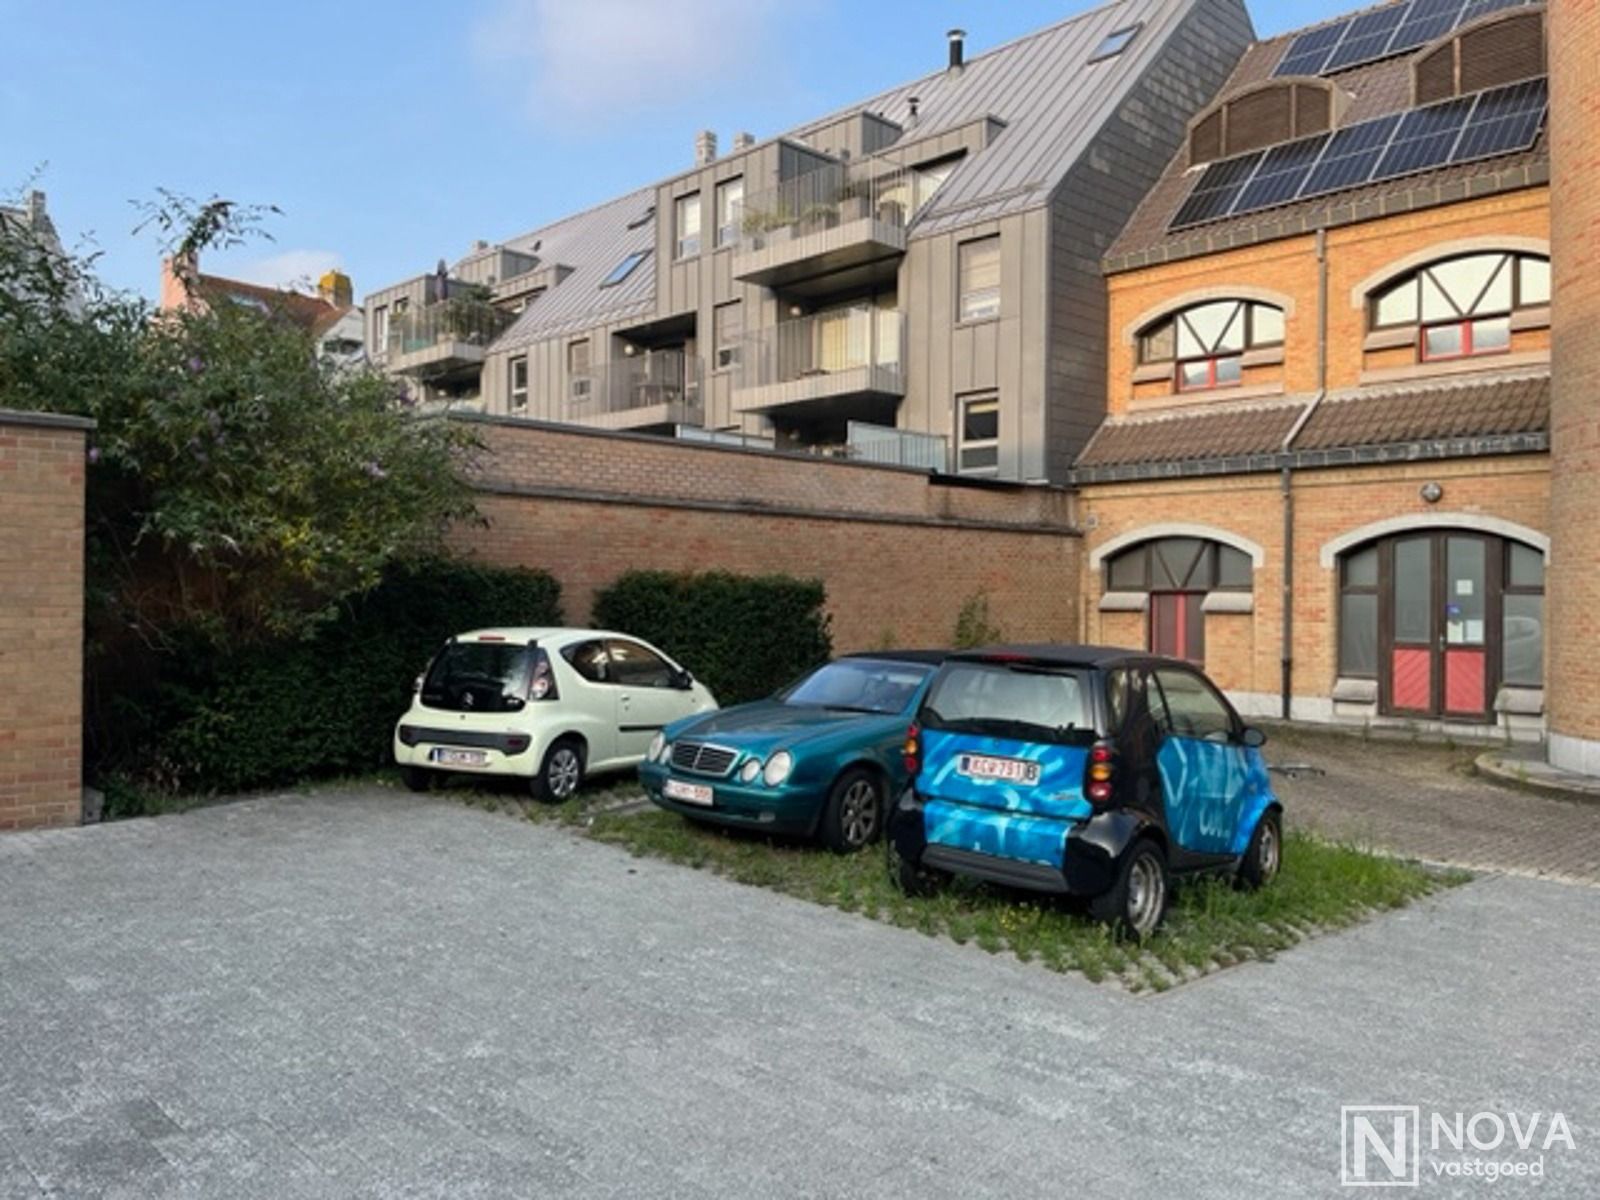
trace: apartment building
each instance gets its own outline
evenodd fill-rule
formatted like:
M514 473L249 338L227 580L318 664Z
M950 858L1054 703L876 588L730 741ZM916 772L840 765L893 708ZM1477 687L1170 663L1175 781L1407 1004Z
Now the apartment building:
M410 381L423 400L470 404L491 413L687 437L732 439L1016 481L1062 481L1103 414L1106 302L1099 261L1180 143L1187 120L1213 98L1253 36L1242 0L1121 0L970 58L961 31L951 31L935 72L763 142L738 134L723 154L714 135L701 134L692 167L629 194L368 295L366 341L376 362Z
M1074 464L1086 541L1084 595L1092 637L1171 653L1205 664L1247 712L1359 723L1443 724L1536 737L1544 728L1546 678L1555 661L1546 638L1545 577L1551 554L1552 273L1547 9L1515 0L1402 0L1251 46L1215 100L1192 118L1182 147L1108 254L1108 416Z

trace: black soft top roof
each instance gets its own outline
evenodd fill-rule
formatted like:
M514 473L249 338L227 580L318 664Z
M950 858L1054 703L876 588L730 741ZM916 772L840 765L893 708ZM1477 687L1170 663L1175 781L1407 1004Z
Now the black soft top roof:
M841 657L845 659L869 659L885 661L897 661L938 666L955 653L950 650L924 649L892 649L880 651L856 651Z
M1144 652L1123 647L1046 643L1042 644L1007 644L986 646L959 652L949 656L957 661L1018 661L1063 666L1100 666L1131 659L1148 660L1161 658Z

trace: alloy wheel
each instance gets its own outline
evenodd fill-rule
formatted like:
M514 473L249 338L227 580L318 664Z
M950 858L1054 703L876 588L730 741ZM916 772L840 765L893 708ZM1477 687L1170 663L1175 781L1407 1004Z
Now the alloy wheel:
M1272 821L1268 820L1261 825L1258 850L1258 865L1261 882L1266 883L1276 876L1281 860L1281 849L1276 827Z
M847 844L858 847L868 844L876 831L879 817L879 807L877 789L868 779L858 779L847 789L840 805L839 818L842 834Z
M552 754L547 771L547 781L550 793L558 800L565 800L575 793L578 787L581 773L581 766L576 752L569 747L558 747Z

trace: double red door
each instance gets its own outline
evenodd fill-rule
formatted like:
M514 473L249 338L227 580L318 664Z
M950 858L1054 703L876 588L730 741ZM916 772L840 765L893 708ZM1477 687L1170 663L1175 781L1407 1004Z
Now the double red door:
M1388 661L1384 708L1397 715L1484 719L1489 712L1490 652L1498 617L1498 576L1490 569L1498 540L1470 534L1431 533L1395 539L1392 545L1383 650Z

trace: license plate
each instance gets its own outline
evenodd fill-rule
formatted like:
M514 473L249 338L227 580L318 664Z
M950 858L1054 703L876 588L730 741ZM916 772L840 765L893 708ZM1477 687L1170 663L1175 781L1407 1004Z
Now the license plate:
M1039 781L1040 767L1038 763L1030 761L968 754L959 756L958 773L974 779L999 781L1033 785Z
M663 793L667 798L694 805L709 806L713 803L713 789L709 786L693 784L669 778L663 785Z
M474 768L486 766L488 759L487 752L479 750L439 749L431 751L432 760L439 765Z

